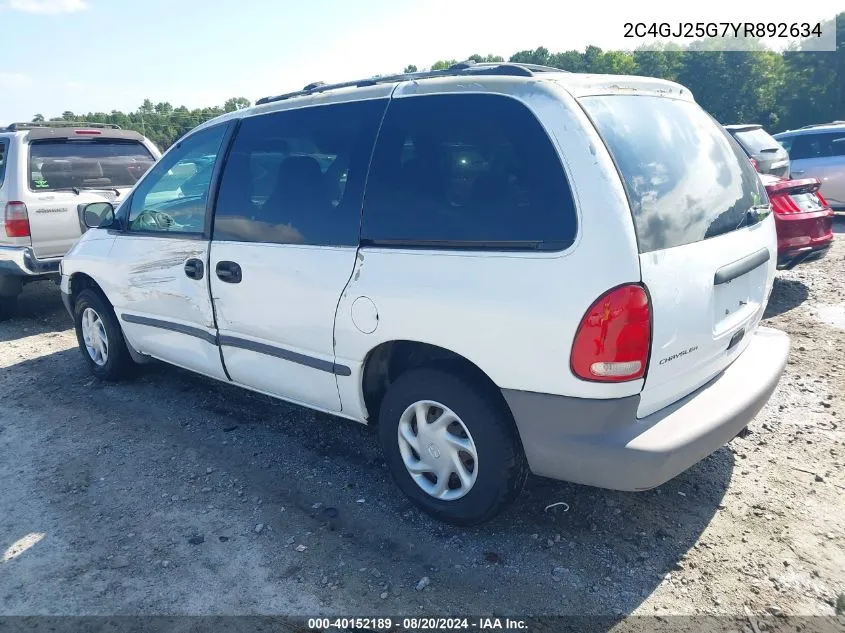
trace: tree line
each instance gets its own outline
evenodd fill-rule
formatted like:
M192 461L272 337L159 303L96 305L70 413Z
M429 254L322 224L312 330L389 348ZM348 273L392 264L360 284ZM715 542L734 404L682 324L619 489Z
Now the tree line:
M510 62L538 64L573 72L624 74L656 77L681 83L691 90L697 102L722 123L760 123L772 133L805 125L845 119L845 11L822 27L836 29L837 50L828 52L813 50L817 43L811 37L782 52L768 51L757 39L742 40L743 51L724 51L724 40L697 41L686 46L666 45L627 51L605 51L597 47L553 53L544 47L516 52L506 59ZM194 126L223 113L250 106L248 99L240 97L227 100L222 106L189 110L183 106L175 108L166 102L154 104L147 99L136 112L89 113L80 115L67 111L55 119L111 123L141 132L164 150ZM505 62L503 56L474 54L467 58L477 62ZM459 60L439 60L430 66L431 70L445 69ZM404 72L426 70L412 64L405 67ZM37 114L34 120L43 120L43 116Z

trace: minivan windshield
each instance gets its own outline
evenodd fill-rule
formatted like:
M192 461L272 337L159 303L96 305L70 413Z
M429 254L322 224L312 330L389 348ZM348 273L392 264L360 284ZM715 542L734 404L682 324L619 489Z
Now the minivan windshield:
M94 140L76 140L54 139L31 142L30 147L30 189L34 191L45 191L76 188L85 189L132 187L154 162L154 158L147 148L138 141L106 138Z
M764 188L750 162L735 141L695 102L656 96L636 95L603 95L582 98L581 103L608 147L622 178L632 211L640 252L648 252L680 246L722 235L761 220L768 210L768 200Z

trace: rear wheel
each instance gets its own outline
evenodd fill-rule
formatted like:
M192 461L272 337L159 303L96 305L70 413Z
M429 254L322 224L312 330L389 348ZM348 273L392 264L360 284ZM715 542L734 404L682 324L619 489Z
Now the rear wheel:
M98 293L90 289L86 289L79 294L74 305L74 317L78 344L92 374L104 380L116 380L124 377L133 365L120 327L111 305Z
M458 374L435 369L424 368L412 370L400 376L389 388L380 409L379 433L387 464L399 487L416 506L437 519L457 525L474 525L490 519L507 506L519 493L527 475L527 465L509 411L487 389Z

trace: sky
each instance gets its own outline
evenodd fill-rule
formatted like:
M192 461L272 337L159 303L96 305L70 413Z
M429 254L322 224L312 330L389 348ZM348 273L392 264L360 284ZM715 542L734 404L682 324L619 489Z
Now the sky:
M400 71L410 63L425 68L439 59L463 59L474 53L503 55L544 46L553 52L597 45L604 49L633 49L642 42L624 39L624 22L640 22L817 21L831 18L843 8L842 0L815 0L811 3L775 3L770 0L710 0L706 3L682 3L675 0L606 0L590 3L543 0L470 2L451 0L0 0L0 124L29 120L37 113L56 117L66 110L78 112L138 109L145 98L193 108L221 104L229 97L242 96L254 101L260 97L298 89L314 81L335 82Z

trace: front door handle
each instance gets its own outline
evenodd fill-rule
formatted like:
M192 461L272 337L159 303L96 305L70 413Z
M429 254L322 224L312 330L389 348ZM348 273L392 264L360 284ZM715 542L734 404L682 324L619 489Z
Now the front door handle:
M201 280L204 275L204 266L202 261L195 258L193 258L186 261L184 267L184 271L187 277L197 280Z
M216 266L216 273L219 279L227 283L240 283L242 280L242 272L241 268L237 263L230 261L219 261Z

